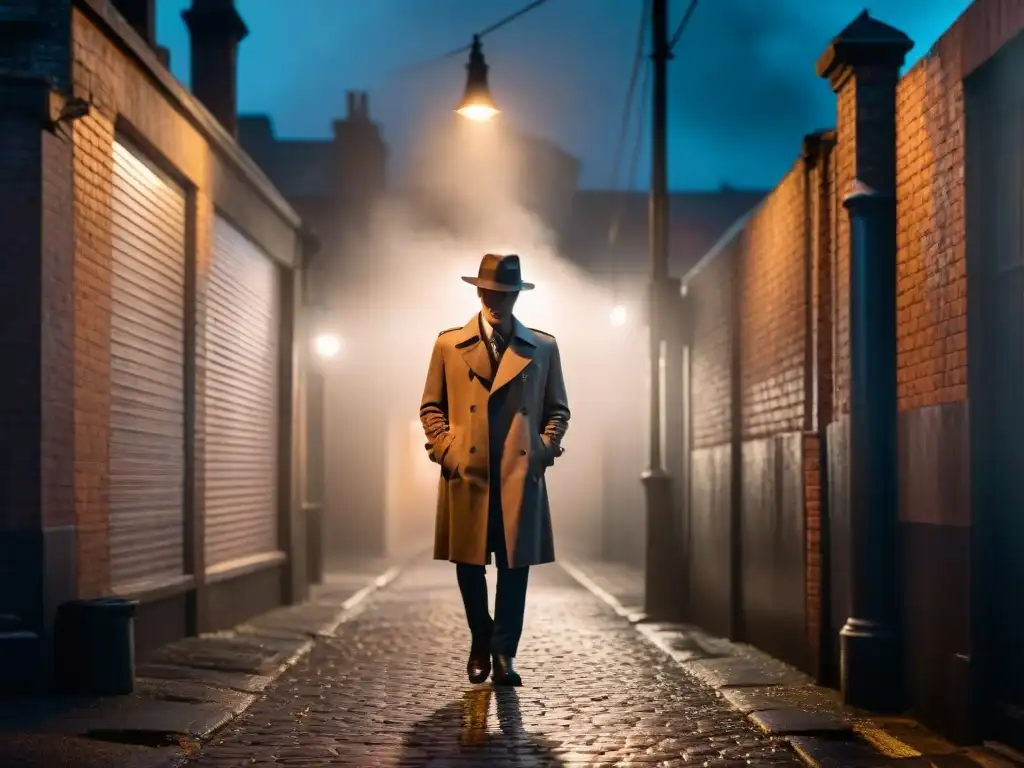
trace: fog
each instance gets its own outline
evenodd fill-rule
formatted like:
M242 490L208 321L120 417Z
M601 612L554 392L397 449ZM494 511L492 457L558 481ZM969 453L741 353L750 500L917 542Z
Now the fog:
M519 253L525 280L536 284L536 290L521 293L514 313L523 324L555 335L560 347L572 417L564 445L566 453L547 474L558 554L601 556L610 538L643 536L643 520L639 478L644 460L646 399L645 333L633 317L619 327L609 320L615 304L612 293L558 253L555 236L536 214L519 202L531 171L519 162L513 141L499 120L479 124L456 117L426 132L410 177L390 185L395 191L377 206L362 244L330 260L343 263L358 251L369 265L356 280L352 266L329 278L330 316L345 344L328 372L325 412L328 522L332 550L358 551L376 547L392 553L431 544L439 470L427 457L418 411L432 346L441 330L464 325L480 307L475 288L459 278L476 274L483 253Z

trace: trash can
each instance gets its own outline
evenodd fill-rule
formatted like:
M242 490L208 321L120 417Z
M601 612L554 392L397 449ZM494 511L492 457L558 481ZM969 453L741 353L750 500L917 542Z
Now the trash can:
M129 695L134 689L134 620L138 604L137 600L115 597L106 597L89 600L74 600L59 606L54 629L55 674L59 687L66 691L91 696Z

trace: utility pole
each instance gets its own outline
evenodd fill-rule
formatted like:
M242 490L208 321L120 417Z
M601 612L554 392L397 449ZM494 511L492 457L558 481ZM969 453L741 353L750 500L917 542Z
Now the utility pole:
M649 617L659 619L676 618L681 610L675 576L678 569L676 565L681 553L673 551L677 540L672 478L665 468L662 452L662 342L674 335L665 332L670 328L669 314L678 310L677 302L672 300L671 282L668 275L668 177L667 164L668 102L667 79L670 50L668 23L668 0L651 0L651 28L653 68L652 120L652 156L649 222L651 262L649 363L650 397L648 466L642 477L646 497L647 557L645 568L645 609Z

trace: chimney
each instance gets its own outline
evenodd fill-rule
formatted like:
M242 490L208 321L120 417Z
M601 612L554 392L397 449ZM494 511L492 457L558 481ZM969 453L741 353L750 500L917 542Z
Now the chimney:
M182 16L189 30L191 41L191 87L194 94L233 137L237 135L237 56L238 44L248 35L248 30L236 9L233 0L192 0L192 7L183 12Z
M113 0L114 7L128 23L150 47L156 49L155 18L155 0Z
M358 123L369 123L368 96L367 92L349 91L347 94L347 121Z
M333 125L334 133L333 151L335 167L335 195L340 200L346 201L346 209L352 212L370 206L383 192L386 185L387 159L387 149L378 126L372 122L368 109L368 95L364 92L347 92L347 113L345 119L335 121Z

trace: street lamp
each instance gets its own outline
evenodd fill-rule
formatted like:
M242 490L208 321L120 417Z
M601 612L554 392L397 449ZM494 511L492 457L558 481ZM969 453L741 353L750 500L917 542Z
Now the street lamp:
M467 82L464 96L460 105L455 111L459 114L469 119L480 122L485 122L489 120L500 112L496 107L488 85L488 67L482 53L479 35L474 35L467 67Z
M335 358L341 352L342 342L338 335L330 332L321 332L316 335L313 340L313 347L315 352L319 358L326 360Z

